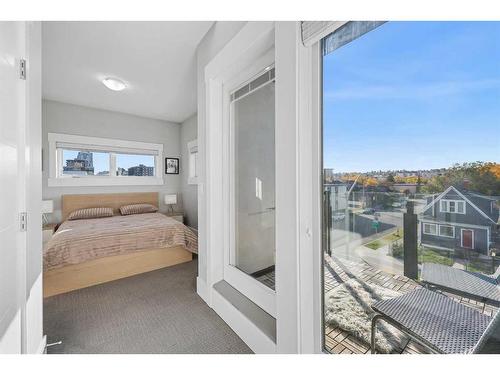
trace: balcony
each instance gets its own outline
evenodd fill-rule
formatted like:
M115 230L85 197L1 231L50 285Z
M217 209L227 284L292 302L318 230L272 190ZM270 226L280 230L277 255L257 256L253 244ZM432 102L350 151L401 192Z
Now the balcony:
M323 244L324 252L325 350L331 353L354 354L370 353L371 319L375 312L370 307L378 301L394 298L424 287L430 288L422 279L422 264L437 264L451 269L464 271L467 275L492 275L500 265L500 258L496 256L495 226L488 227L489 247L485 250L477 240L480 232L476 231L482 223L458 223L457 215L440 215L436 194L432 196L386 192L349 191L349 186L342 187L337 184L325 184L324 195L324 229ZM391 325L382 323L377 335L377 353L403 354L430 353L429 349ZM453 290L433 287L433 292L439 293L488 317L493 317L499 308L497 303L479 298L470 298Z
M365 262L349 260L339 258L325 254L324 285L325 303L328 307L328 301L330 297L346 291L352 295L352 300L362 305L362 299L356 292L356 288L345 288L345 285L357 284L366 286L370 289L377 288L375 293L386 289L385 295L395 295L409 292L422 286L419 283L404 276L391 274L372 267ZM359 330L347 329L348 324L333 319L325 323L325 349L332 354L370 354L369 336L365 334L365 338L361 340ZM395 330L387 333L388 347L387 353L396 354L420 354L429 353L428 349L413 340L406 338L401 338L401 334ZM442 292L447 296L460 303L478 310L483 314L491 317L498 311L498 307L459 296L452 293ZM340 313L345 316L352 314L351 305L345 305L345 311ZM364 323L366 328L365 333L369 332L370 323L368 319ZM329 311L327 306L327 319L329 314L339 313L339 311Z

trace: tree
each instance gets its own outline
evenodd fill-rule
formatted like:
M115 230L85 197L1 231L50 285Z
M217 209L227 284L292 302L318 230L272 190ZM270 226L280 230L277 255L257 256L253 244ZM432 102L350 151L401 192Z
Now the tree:
M496 196L500 196L500 164L491 162L474 162L472 163L456 164L450 168L442 175L431 178L422 189L425 193L436 193L441 192L452 185L459 188L463 188L487 195Z
M375 178L371 177L366 177L363 181L363 185L366 186L375 186L379 183L378 182Z

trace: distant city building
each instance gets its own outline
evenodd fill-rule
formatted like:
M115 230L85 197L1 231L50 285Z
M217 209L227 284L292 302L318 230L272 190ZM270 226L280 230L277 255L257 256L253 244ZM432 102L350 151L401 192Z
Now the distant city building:
M78 152L77 158L76 159L85 161L87 167L93 167L93 153L91 152Z
M151 167L140 164L140 165L128 168L128 176L154 176L154 167Z
M78 156L74 159L70 159L66 160L66 166L63 166L63 174L80 175L94 175L93 158L93 154L90 152L78 152Z
M324 171L324 182L327 183L332 183L334 180L334 176L333 169L329 168L325 168Z
M109 175L109 171L101 171L96 174L98 176L107 176Z
M337 181L335 180L331 182L333 183L329 183L324 186L325 191L329 193L330 206L334 212L336 211L343 210L347 209L348 205L347 189L347 185L341 181Z
M127 176L128 174L128 170L120 167L118 167L117 170L117 176Z

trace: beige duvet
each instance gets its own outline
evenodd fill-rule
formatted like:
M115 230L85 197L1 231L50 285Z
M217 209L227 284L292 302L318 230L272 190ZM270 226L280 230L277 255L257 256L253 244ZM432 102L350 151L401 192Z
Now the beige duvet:
M197 237L187 226L171 218L159 213L148 213L125 216L116 216L104 218L67 221L62 223L47 245L44 251L44 269L47 270L73 264L81 263L103 257L125 254L148 249L181 246L193 253L197 253Z

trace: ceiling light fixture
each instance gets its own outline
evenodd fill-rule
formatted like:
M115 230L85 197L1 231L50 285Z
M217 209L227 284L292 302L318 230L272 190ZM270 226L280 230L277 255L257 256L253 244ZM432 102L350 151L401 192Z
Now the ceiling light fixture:
M103 79L102 82L108 89L115 91L120 91L126 88L126 84L122 81L118 79L114 78L108 78L110 77Z

